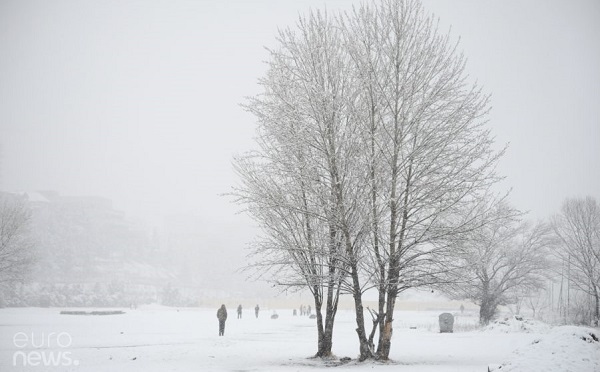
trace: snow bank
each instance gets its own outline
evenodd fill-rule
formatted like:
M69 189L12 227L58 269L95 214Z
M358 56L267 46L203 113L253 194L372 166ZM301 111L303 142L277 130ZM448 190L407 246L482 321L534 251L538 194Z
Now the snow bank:
M555 327L547 334L527 345L516 350L512 359L498 366L489 369L489 371L500 372L533 372L537 371L544 372L600 372L600 331L589 328L570 326Z
M439 311L417 312L396 312L394 317L406 324L431 324L431 331L424 328L395 327L390 358L394 361L386 363L373 362L357 363L356 358L359 346L355 331L356 323L354 310L340 310L336 316L333 352L339 357L328 360L313 359L317 344L316 321L304 316L293 316L289 310L279 309L262 310L257 319L252 312L245 311L242 319L237 319L233 313L227 321L224 337L219 337L216 308L172 308L154 304L141 306L136 309L122 309L126 314L111 316L76 316L60 315L61 308L0 308L0 372L32 371L48 371L103 372L107 371L132 372L176 372L199 371L223 372L238 371L285 372L305 371L310 372L388 372L485 372L490 363L498 364L509 359L516 348L526 346L542 335L533 333L495 333L473 332L438 333L436 324ZM14 366L14 353L19 352L71 352L70 356L80 364L77 368L44 368L39 365ZM46 339L53 334L52 344L38 348L31 342L24 348L18 348L13 339L17 333L24 333L32 340ZM56 344L56 336L64 331L73 342L67 349ZM271 310L277 310L280 317L276 320L270 319ZM238 303L225 303L234 310ZM93 311L93 308L77 309L79 311Z
M521 318L523 317L515 316L514 317L504 318L504 320L497 320L485 327L482 331L486 332L509 333L517 332L520 333L545 333L549 332L551 327L547 324L542 322Z

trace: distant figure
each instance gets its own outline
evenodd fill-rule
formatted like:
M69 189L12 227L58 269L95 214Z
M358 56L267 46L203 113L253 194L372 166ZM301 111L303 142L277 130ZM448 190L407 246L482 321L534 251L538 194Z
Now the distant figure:
M223 303L219 309L218 309L217 313L217 317L219 321L219 336L224 336L225 323L227 318L227 312L226 308L224 304Z
M255 317L258 318L259 312L260 309L258 304L257 304L254 309L255 311Z
M311 307L312 306L308 305L306 315L310 316L311 314Z
M297 316L297 309L293 309L293 316Z
M461 314L465 313L464 312L464 308L465 309L463 304L461 304L460 309Z
M242 304L238 305L237 310L237 318L240 319L242 318L242 305L240 305Z
M301 316L305 315L305 307L306 306L302 305L300 307L300 314Z

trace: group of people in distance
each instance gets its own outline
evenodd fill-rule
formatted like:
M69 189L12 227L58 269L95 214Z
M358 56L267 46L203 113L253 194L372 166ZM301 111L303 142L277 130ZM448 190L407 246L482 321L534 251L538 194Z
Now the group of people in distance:
M217 311L217 316L219 323L219 336L224 336L225 324L225 323L227 319L227 310L225 304L222 304L220 308ZM242 318L242 306L240 303L237 308L237 318L240 319ZM258 318L260 308L258 304L254 307L255 313L255 317Z
M302 316L307 315L305 316L310 316L311 314L311 307L310 305L304 306L306 305L301 305L300 308L300 315Z
M227 310L225 304L222 304L220 308L217 311L217 317L219 321L219 336L223 336L225 328L225 323L227 319ZM310 305L301 305L299 310L301 316L310 316L312 310ZM237 308L237 319L242 319L242 309L243 309L240 303ZM255 317L258 318L260 309L259 305L257 304L254 309L255 313ZM277 316L274 312L274 314L271 318L275 320ZM296 315L296 309L294 309L292 314Z

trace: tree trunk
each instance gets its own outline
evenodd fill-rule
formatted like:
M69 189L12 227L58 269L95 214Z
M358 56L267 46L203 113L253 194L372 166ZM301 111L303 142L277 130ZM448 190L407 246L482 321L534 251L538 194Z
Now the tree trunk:
M593 322L593 326L598 327L600 324L600 294L598 290L598 286L594 284L594 288L595 308L595 314Z
M360 350L359 360L362 361L373 357L366 334L364 322L364 311L362 301L362 294L360 290L360 286L356 264L354 261L351 266L351 275L353 283L353 294L355 305L355 310L357 327L356 330L359 341L359 352Z
M318 342L318 349L314 357L325 358L332 356L333 334L333 328L337 305L337 301L330 306L329 302L327 303L325 311L325 319L323 319L322 310L322 304L316 301L315 302L315 310L317 322Z
M359 349L360 353L359 360L363 361L373 356L370 350L364 324L364 311L362 303L362 290L359 279L357 258L353 246L349 227L346 222L346 212L341 181L339 175L335 154L336 147L334 143L335 136L329 133L328 137L329 143L329 154L328 158L332 183L332 193L336 206L336 212L339 219L339 227L344 239L344 247L351 271L352 289L355 305L355 313L357 326L356 330L359 340ZM332 130L332 126L328 126L328 133Z
M314 357L324 358L332 356L332 339L333 323L333 319L327 319L330 318L326 315L325 325L323 328L323 321L320 309L317 313L318 333L319 333L318 342L318 350ZM330 312L331 309L327 309L326 312Z
M323 322L321 308L321 304L317 305L315 301L315 309L317 309L317 323L319 331L319 335L318 350L315 357L327 358L332 355L332 339L335 316L337 312L338 300L339 300L341 279L339 277L336 282L337 259L335 254L338 248L335 237L336 235L334 227L330 226L330 233L329 254L327 284L326 288L325 315L324 327Z
M315 310L316 317L317 321L318 345L318 349L315 355L317 357L322 357L327 350L328 346L326 342L322 312L322 305L318 289L314 289L313 291ZM331 350L331 346L329 346L329 351Z
M379 244L379 229L377 205L378 205L378 194L376 178L376 168L375 164L376 154L376 148L375 135L376 131L375 116L375 106L373 102L373 97L371 94L370 135L370 158L371 162L370 167L371 195L371 205L373 236L373 247L379 272L378 301L378 310L376 319L374 320L373 329L369 339L369 344L372 350L373 346L374 333L377 327L379 330L379 335L376 354L379 355L382 344L384 329L385 291L385 279L386 275L385 264L381 256Z
M395 269L397 260L395 257L396 239L396 223L397 217L396 194L396 186L397 172L393 169L392 176L392 188L390 196L390 237L389 244L390 248L389 253L390 259L387 276L387 289L386 294L382 297L380 292L379 303L380 310L385 307L385 314L383 317L380 332L379 342L377 350L379 359L388 360L391 346L393 311L395 303L395 291L397 284L398 273ZM397 161L395 156L394 162ZM385 300L387 295L387 303Z
M479 321L481 326L485 326L489 324L493 319L495 315L496 311L496 304L490 299L485 298L481 301L479 316L480 314L480 321Z
M319 344L319 349L316 355L318 357L324 358L332 356L332 338L334 321L334 316L331 315L332 309L327 308L326 313L327 311L325 325L323 332L323 335L321 344Z
M398 210L395 201L395 188L393 188L391 194L392 200L390 204L391 215L390 236L390 257L388 271L388 284L386 310L385 318L381 340L381 344L378 348L379 352L378 357L383 360L388 360L391 347L391 341L393 330L393 320L395 303L398 293L398 287L400 275L400 258L399 253L404 247L404 242L406 234L406 228L408 220L408 197L411 186L412 174L412 159L408 167L408 172L404 189L403 202L400 217L401 224L399 233L396 235L395 226L395 222L398 215ZM393 178L397 178L397 173L393 172ZM413 148L415 146L413 141ZM397 244L396 237L398 238ZM416 135L414 141L416 141Z
M372 317L373 324L371 332L368 338L368 342L370 350L374 350L374 337L377 330L379 326L381 317L380 313L370 310Z
M378 318L379 333L378 344L376 354L379 356L381 353L381 349L383 342L385 322L384 323L385 317L385 307L386 303L385 299L385 284L383 279L385 276L385 268L380 269L384 273L380 281L378 303L378 308L379 320Z
M340 283L336 283L335 278L335 265L330 261L329 268L329 272L327 288L326 311L324 328L322 328L322 333L319 339L319 346L316 357L330 357L332 354L332 338L334 322L337 311L338 302L340 291ZM317 319L318 321L319 314L317 314Z
M315 301L315 307L317 320L318 340L318 349L315 357L325 358L332 356L333 337L332 339L335 316L337 312L337 307L339 295L339 285L337 289L331 285L327 290L328 291L325 312L325 319L323 322L322 308L322 304Z
M384 320L383 321L383 330L380 337L380 344L378 347L378 358L382 360L388 360L391 347L391 341L393 330L392 323L393 325L393 318L395 303L397 295L397 282L398 276L393 273L389 276L390 282L387 294L387 300ZM392 266L393 262L389 264Z

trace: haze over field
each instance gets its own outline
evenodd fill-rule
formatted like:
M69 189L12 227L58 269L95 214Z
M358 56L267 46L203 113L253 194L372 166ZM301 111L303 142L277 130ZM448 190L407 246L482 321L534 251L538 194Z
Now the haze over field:
M137 221L149 234L168 235L173 220L184 221L197 236L193 250L226 252L228 273L243 265L244 248L256 233L253 222L223 195L238 183L231 167L232 156L253 148L255 119L238 105L247 97L258 93L257 79L265 72L266 47L275 45L275 30L295 24L298 14L313 8L350 10L350 1L319 1L285 2L273 1L129 2L109 1L98 3L71 1L26 1L3 1L0 5L0 52L0 189L7 191L54 190L63 195L101 196L112 201L115 209L124 211L127 219ZM556 212L565 196L599 195L600 173L595 170L600 156L600 90L600 48L598 44L600 7L596 1L579 1L576 5L558 1L500 2L484 5L472 0L458 4L426 0L423 5L440 17L440 30L450 29L468 57L468 70L492 95L491 125L498 147L511 143L498 169L507 179L498 189L512 189L511 200L519 209L531 211L531 218L545 218Z
M559 0L505 1L486 4L473 0L454 2L422 0L423 9L438 16L437 32L460 44L454 53L438 38L424 51L407 42L401 51L423 62L422 68L397 60L412 91L391 87L391 69L371 69L370 52L392 66L388 41L406 37L419 23L407 24L407 32L381 34L380 46L367 52L346 42L338 56L340 40L361 40L360 22L325 33L333 39L307 39L307 49L336 51L316 63L313 74L325 63L344 61L344 74L331 70L324 78L357 94L350 98L308 83L320 80L272 52L306 57L293 39L277 31L300 26L298 17L318 8L332 15L361 4L345 0L255 1L83 1L0 0L0 306L129 307L153 303L171 306L216 306L223 300L283 308L314 302L309 290L280 292L271 284L249 281L238 269L249 263L247 246L263 233L253 252L263 254L259 272L280 268L279 284L309 283L327 266L333 279L321 288L344 287L343 294L371 287L364 304L376 308L375 289L387 288L388 304L396 301L394 286L427 289L427 293L404 292L398 300L438 300L439 292L464 302L469 310L479 306L482 325L491 322L499 305L514 305L517 314L527 297L534 318L549 308L548 320L597 321L600 310L596 266L581 268L598 255L600 188L600 4L594 0L567 3ZM531 277L478 282L481 255L494 270L520 262L536 262L526 268ZM331 131L323 132L310 103L316 90L324 99L355 127L333 122ZM582 209L590 214L590 247L573 246L568 226ZM384 87L374 94L378 125L365 132L367 86L374 81ZM343 139L331 154L310 141L315 133ZM461 264L473 287L448 286L460 282L452 271ZM314 246L331 248L321 267L311 254ZM467 82L482 85L482 93L464 94L463 72ZM336 156L344 174L337 180L337 167L324 171ZM488 196L509 192L510 206ZM344 296L340 307L353 309L355 296ZM302 267L307 248L315 273ZM307 26L318 35L323 25L313 19ZM251 150L259 151L265 163L252 163ZM369 154L365 144L370 140L383 150ZM291 71L303 76L306 86L290 78ZM497 299L484 297L499 282ZM303 133L286 121L291 118L302 124ZM459 302L430 305L458 309ZM527 290L509 286L514 282L529 283ZM461 65L460 55L467 59L466 70L451 67ZM496 165L495 153L508 145ZM386 106L390 96L402 103ZM397 138L411 138L413 148ZM391 12L384 26L397 19ZM472 294L482 285L483 297ZM417 3L408 2L408 15ZM260 95L267 88L277 93ZM516 224L517 217L530 223Z
M119 370L229 370L366 369L529 371L600 371L600 68L600 3L596 0L458 1L426 0L251 0L105 0L0 0L0 320L0 370L80 366L82 371Z
M199 214L204 221L225 221L238 234L240 247L251 235L246 218L233 216L238 208L219 196L236 183L230 164L232 155L253 148L254 118L239 107L244 97L258 93L257 79L265 72L266 46L274 46L277 27L293 26L299 12L304 13L310 8L351 9L351 1L170 1L131 2L9 1L0 3L0 51L0 142L2 146L1 186L3 190L55 190L66 195L97 195L113 200L116 207L155 226L165 214L180 213ZM600 176L592 167L600 159L599 124L600 49L598 45L600 6L596 1L508 1L485 4L473 0L455 3L427 0L424 6L439 17L442 31L452 26L452 37L461 39L461 48L468 58L468 72L492 94L493 110L489 121L499 145L511 143L499 170L508 177L505 186L513 188L514 204L542 219L556 211L565 196L599 194Z

